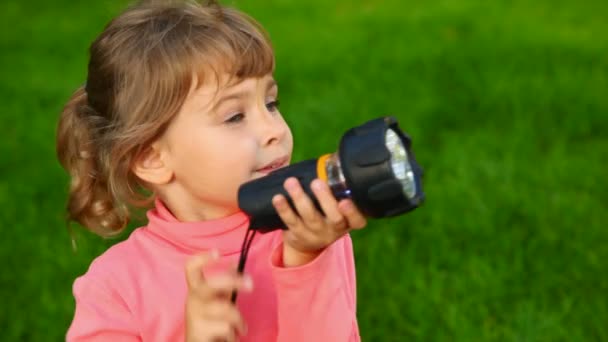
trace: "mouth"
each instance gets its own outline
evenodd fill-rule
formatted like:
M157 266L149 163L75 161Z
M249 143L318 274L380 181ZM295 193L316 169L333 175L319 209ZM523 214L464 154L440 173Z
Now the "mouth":
M284 156L273 160L273 161L258 169L255 171L265 175L271 172L280 168L288 165L289 160L289 156Z

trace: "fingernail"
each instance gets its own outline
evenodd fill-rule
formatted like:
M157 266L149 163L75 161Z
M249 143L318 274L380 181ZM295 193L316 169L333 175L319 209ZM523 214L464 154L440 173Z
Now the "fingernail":
M281 196L279 195L275 195L272 199L273 204L277 206L281 206L283 204L282 201Z
M316 179L317 180L313 180L313 182L311 184L311 188L313 188L315 190L320 190L322 189L322 185L320 180Z
M285 187L289 190L295 190L297 186L297 180L293 178L288 178L285 183Z
M350 201L345 201L343 205L342 205L344 209L348 211L352 211L354 208L354 206L352 202Z
M244 289L249 291L253 289L253 281L251 277L247 275L244 275L243 278L243 285Z

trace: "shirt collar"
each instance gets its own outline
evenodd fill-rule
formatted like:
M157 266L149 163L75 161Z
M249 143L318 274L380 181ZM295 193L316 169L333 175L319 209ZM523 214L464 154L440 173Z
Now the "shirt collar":
M217 249L223 255L232 254L240 252L242 243L249 225L249 218L244 212L240 211L234 214L221 218L212 220L193 222L182 222L175 218L172 213L168 210L161 200L157 198L155 202L155 207L147 212L148 222L147 230L169 242L191 253L207 251L211 249Z

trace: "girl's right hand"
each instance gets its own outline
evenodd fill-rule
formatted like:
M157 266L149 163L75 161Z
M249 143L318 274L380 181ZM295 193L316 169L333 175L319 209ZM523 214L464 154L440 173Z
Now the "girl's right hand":
M226 273L204 279L202 268L219 259L218 253L216 251L196 256L188 260L185 271L187 280L188 290L186 302L186 327L185 340L189 342L226 341L236 341L238 336L244 336L246 332L246 326L241 315L236 306L230 301L233 290L243 290L248 292L252 290L252 282L249 276L242 276L235 273Z

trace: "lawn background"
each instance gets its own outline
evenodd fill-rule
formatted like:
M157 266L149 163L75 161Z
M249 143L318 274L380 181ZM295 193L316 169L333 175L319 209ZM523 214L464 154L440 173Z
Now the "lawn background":
M294 1L231 1L260 21L271 34L276 50L282 110L295 135L294 161L336 150L338 136L348 128L380 115L393 114L412 137L419 162L424 166L427 201L423 208L399 218L372 221L366 230L354 233L358 278L358 317L364 341L608 341L608 93L608 1L489 1L475 0L399 1ZM87 47L110 18L125 7L126 1L5 1L0 2L0 122L2 129L0 148L0 259L4 263L0 272L0 341L61 341L73 314L71 283L85 271L90 261L112 244L79 229L75 232L79 249L74 253L63 219L68 179L54 157L54 135L59 112L73 90L86 80Z

